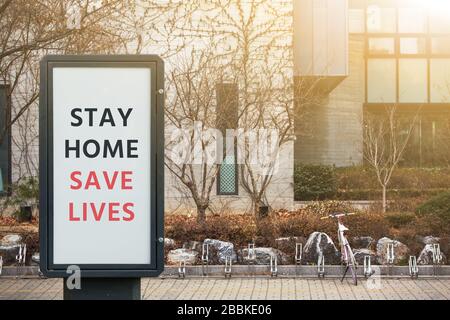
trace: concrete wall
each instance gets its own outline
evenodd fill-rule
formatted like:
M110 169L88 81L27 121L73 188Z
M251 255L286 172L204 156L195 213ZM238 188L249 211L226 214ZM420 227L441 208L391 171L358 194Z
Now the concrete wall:
M38 115L38 105L36 101L12 128L12 155L13 181L17 181L20 177L38 174L39 156ZM268 202L274 208L285 208L289 209L293 207L293 142L285 145L280 155L281 162L278 173L273 177L272 182L267 191ZM189 194L180 187L179 181L165 167L165 203L167 212L195 212L195 207ZM240 186L238 196L215 196L217 188L213 187L213 202L212 207L215 212L228 211L248 211L252 208L248 197ZM13 117L23 104L22 91L28 91L25 85L23 90L19 90L13 98ZM292 9L292 2L284 0L272 1L271 5L277 2L283 12ZM142 53L159 53L164 52L163 45L150 46L143 49ZM168 73L171 69L171 62L177 59L176 55L166 59L165 69ZM198 38L186 43L195 47L202 46L202 39ZM265 14L259 14L258 19L265 19ZM286 41L292 41L290 33L286 37ZM293 21L289 21L287 28L291 27ZM180 54L189 53L189 48ZM289 57L288 53L282 57Z
M293 142L287 142L280 151L278 169L274 174L271 182L266 191L268 204L274 209L286 209L290 210L294 208L293 193ZM172 213L195 214L196 210L195 204L190 196L188 191L180 183L177 177L175 176L166 168L165 173L165 209L167 213ZM241 186L238 187L239 190L238 195L217 195L216 191L216 187L214 184L211 194L211 208L214 213L228 213L232 212L245 213L251 212L252 206L250 199Z
M362 163L362 110L365 97L365 87L364 36L353 34L349 36L349 75L329 94L323 96L320 102L309 108L305 120L312 122L304 135L298 136L295 145L295 159L300 162L307 163L314 163L341 166L349 166ZM295 126L300 128L303 124L297 122Z

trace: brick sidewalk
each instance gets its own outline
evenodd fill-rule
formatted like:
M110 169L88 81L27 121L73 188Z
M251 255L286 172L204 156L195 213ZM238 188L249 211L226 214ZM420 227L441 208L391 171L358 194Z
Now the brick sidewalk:
M182 280L176 279L142 279L142 295L144 299L220 299L225 300L244 299L300 299L304 300L315 299L414 299L433 299L446 300L450 298L450 279L420 279L416 280L406 279L381 279L378 289L369 289L365 280L361 280L357 288L346 281L342 285L338 279L329 279L321 280L317 279L273 278L233 278L229 280L222 278L187 278ZM26 279L0 278L0 299L62 299L62 279Z

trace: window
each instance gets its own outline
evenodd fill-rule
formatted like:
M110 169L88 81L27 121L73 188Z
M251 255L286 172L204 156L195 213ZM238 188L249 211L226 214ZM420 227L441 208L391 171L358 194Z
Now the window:
M4 136L2 141L0 141L0 194L6 193L5 192L6 187L11 183L10 164L11 164L10 151L11 139L9 129ZM0 85L0 132L3 136L4 129L9 121L10 112L10 102L8 99L8 94L9 87L5 85Z
M362 9L349 9L348 12L349 20L348 24L350 33L363 33L365 32L364 19L364 10Z
M399 102L406 103L418 103L427 102L427 59L399 59Z
M449 20L450 12L450 7L445 3L449 0L442 0L442 6L438 5L431 7L429 17L430 15L429 24L429 29L431 33L450 33L450 18Z
M450 102L450 59L431 59L430 64L430 84L431 98L431 102L438 103L446 103Z
M407 55L422 54L426 54L426 39L424 38L401 38L400 41L400 53L403 54Z
M438 37L432 38L431 42L431 46L432 54L446 54L450 55L450 37L446 36L448 37Z
M379 103L396 102L396 59L369 59L367 67L368 77L368 87L367 98L368 102Z
M369 41L369 53L374 55L379 54L389 54L391 55L395 53L395 45L394 38L370 38Z
M371 5L367 7L367 31L374 33L396 33L396 10L393 8L383 8L377 5Z
M398 31L401 33L422 33L426 32L426 21L425 10L422 8L400 8L398 14Z
M236 159L236 142L233 136L232 139L227 139L227 134L231 133L226 129L236 129L238 125L238 88L236 84L228 83L223 83L216 86L216 99L217 103L216 116L216 121L217 129L222 132L223 140L222 151L223 149L223 159L218 171L217 184L217 195L238 195L238 175ZM230 140L234 142L232 146L226 144L226 140Z

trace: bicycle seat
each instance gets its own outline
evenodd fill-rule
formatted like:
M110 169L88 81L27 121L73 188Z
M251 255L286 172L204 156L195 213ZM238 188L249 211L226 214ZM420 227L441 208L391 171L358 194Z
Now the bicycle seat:
M356 214L352 212L348 213L338 212L334 212L336 213L331 213L330 216L334 217L338 217L352 215Z

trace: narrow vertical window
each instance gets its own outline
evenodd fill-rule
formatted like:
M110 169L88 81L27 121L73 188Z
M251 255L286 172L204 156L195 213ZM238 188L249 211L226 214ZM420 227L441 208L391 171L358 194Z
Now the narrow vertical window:
M216 113L216 123L217 129L221 131L223 138L223 145L221 146L223 149L222 162L219 168L217 180L217 195L238 195L238 173L236 159L236 142L234 138L230 136L230 130L237 129L238 121L238 88L236 84L228 83L221 83L216 86L216 98L217 102ZM232 145L229 144L233 141Z
M11 182L11 170L10 143L11 139L10 132L8 126L10 119L10 101L8 97L8 91L9 87L6 85L0 85L0 149L0 194L5 194L7 187Z

